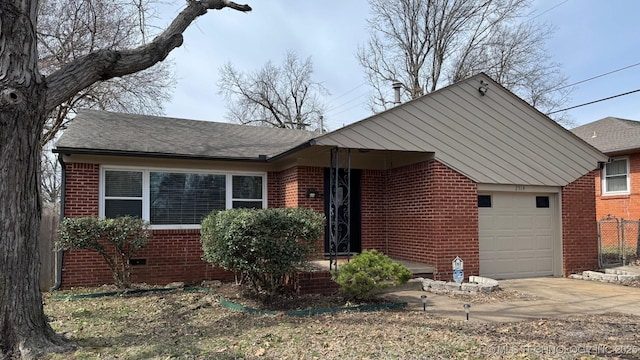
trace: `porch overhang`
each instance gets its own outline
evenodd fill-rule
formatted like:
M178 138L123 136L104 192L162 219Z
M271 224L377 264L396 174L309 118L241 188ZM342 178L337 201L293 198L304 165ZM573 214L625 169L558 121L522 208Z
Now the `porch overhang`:
M385 150L373 149L351 148L350 156L351 158L351 168L356 169L385 170L409 165L434 159L434 153L428 152L396 150ZM301 147L297 151L289 152L274 157L268 160L275 168L284 169L296 165L301 166L330 167L331 155L331 149L336 146L324 145L317 145L309 144L309 146Z

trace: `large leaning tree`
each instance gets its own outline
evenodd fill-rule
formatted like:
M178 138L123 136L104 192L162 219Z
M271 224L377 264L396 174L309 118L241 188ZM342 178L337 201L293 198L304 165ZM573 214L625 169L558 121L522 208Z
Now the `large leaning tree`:
M102 49L70 61L45 77L38 68L37 29L38 0L2 0L0 6L0 237L0 359L18 358L35 359L46 353L67 350L72 347L51 329L43 310L42 296L39 290L39 228L41 213L41 199L39 193L40 140L45 121L52 110L78 93L98 82L139 72L165 59L171 51L182 44L184 31L195 19L211 10L228 8L244 12L251 10L250 6L237 4L227 0L188 0L185 8L162 33L148 43L126 50Z

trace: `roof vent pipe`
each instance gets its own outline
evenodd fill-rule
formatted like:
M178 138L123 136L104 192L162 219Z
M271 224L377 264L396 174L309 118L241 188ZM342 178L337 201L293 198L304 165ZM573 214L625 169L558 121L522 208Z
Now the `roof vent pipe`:
M402 83L398 81L396 81L392 83L392 86L394 90L395 98L394 103L395 105L399 105L401 103L400 96L400 90L402 86Z

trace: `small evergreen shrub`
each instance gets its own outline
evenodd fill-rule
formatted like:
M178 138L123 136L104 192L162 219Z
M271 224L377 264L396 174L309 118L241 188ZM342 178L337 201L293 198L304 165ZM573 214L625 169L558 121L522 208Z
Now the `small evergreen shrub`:
M267 209L234 209L213 212L203 219L201 229L201 240L204 252L203 259L208 262L234 272L242 274L242 278L250 283L256 290L274 294L282 290L286 274L291 274L295 266L307 260L309 254L314 251L316 242L320 239L324 228L324 216L310 209L294 208L271 208Z
M362 253L355 256L347 263L338 268L333 274L333 280L339 284L341 291L351 298L358 299L366 299L376 290L382 290L392 285L396 286L405 283L412 277L412 273L404 266L394 261L384 254L374 250L364 250Z
M130 288L131 284L130 276L131 272L129 261L137 251L144 247L148 241L150 234L147 223L141 219L129 216L112 219L100 219L93 217L64 218L58 228L59 239L56 243L56 248L70 251L84 249L95 251L101 255L113 273L115 284L120 289Z

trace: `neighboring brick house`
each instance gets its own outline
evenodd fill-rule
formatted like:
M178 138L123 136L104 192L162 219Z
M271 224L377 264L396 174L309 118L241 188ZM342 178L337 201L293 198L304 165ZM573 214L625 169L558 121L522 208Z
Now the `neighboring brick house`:
M95 111L81 111L58 142L56 150L64 166L64 216L112 216L131 213L151 222L153 235L133 271L133 280L151 283L190 282L228 277L227 273L202 262L198 228L200 218L211 210L238 207L308 207L325 213L336 226L327 232L340 237L344 232L343 219L331 217L346 211L329 211L330 204L349 199L349 247L337 247L340 253L375 248L394 258L430 265L435 279L452 279L451 261L458 255L465 261L465 275L484 275L500 278L564 275L597 267L598 257L593 180L599 163L608 158L485 75L480 74L327 134ZM86 251L65 252L61 280L62 287L110 283L110 273L97 256Z
M596 214L598 220L610 215L627 219L640 219L640 121L629 120L612 117L608 117L571 129L574 133L609 157L609 159L597 173L595 184L596 198Z
M635 220L640 220L640 121L629 120L612 117L608 117L572 129L573 132L609 157L608 161L597 171L595 181L596 205L596 219L600 220L611 216L618 219ZM626 227L626 246L635 250L637 243L637 226L633 227ZM605 241L607 246L617 246L617 240L612 236L607 236Z

